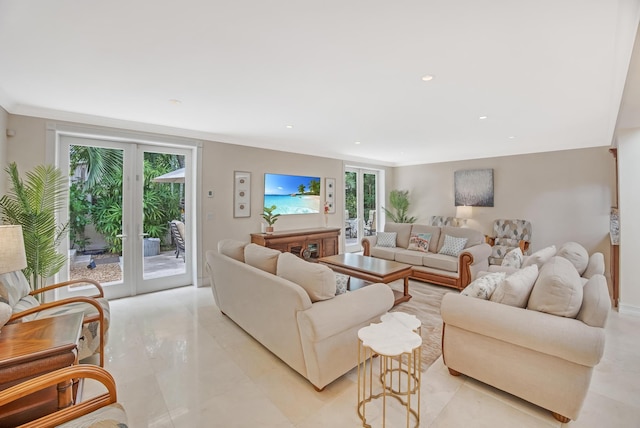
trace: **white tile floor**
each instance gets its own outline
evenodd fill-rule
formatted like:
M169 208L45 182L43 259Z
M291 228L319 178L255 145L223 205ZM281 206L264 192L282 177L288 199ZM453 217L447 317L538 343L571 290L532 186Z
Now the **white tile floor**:
M319 393L308 382L265 349L219 312L214 303L210 288L183 288L111 301L112 322L106 354L106 367L116 379L120 402L126 407L131 427L300 427L359 427L361 423L356 413L357 375L354 369ZM563 426L544 410L469 378L450 376L440 359L423 375L421 427L558 427ZM608 322L605 355L595 372L589 393L579 419L566 425L573 428L640 427L640 317L624 316L612 311ZM398 421L388 419L387 427L404 426ZM371 419L375 426L379 426L379 419Z

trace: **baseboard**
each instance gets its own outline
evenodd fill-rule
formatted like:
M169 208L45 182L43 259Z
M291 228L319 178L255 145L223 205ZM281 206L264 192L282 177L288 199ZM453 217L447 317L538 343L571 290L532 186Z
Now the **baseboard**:
M631 315L640 316L640 307L629 305L627 305L619 303L618 307L618 311L620 314Z

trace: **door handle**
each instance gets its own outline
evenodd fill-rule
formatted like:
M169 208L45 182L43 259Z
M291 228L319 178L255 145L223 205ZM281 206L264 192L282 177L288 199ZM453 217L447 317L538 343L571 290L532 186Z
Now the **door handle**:
M147 233L142 233L138 235L141 237L146 237L150 235Z
M125 234L119 234L115 236L118 238L125 239L127 238L127 235Z

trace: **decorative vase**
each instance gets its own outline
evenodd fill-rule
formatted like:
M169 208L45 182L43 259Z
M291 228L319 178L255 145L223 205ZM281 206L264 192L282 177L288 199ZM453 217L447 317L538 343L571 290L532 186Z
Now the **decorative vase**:
M272 226L267 226L265 230L266 233L268 234L272 234L274 231L274 227Z

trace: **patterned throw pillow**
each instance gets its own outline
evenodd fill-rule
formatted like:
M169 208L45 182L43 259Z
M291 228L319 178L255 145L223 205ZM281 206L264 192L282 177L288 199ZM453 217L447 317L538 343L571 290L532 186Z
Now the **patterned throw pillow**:
M376 246L381 247L389 247L393 248L396 247L396 242L397 232L377 232L377 239Z
M409 241L409 246L406 248L409 250L413 250L417 251L428 252L430 242L432 235L431 233L421 233L417 234L412 234Z
M437 252L440 254L448 255L456 257L464 250L468 238L453 237L449 235L445 235L443 247Z
M516 248L508 252L505 256L500 266L508 267L512 267L518 269L520 269L522 265L524 256L520 248Z
M335 273L336 285L336 292L335 294L336 296L347 292L347 287L349 280L350 277L346 275L338 273Z
M489 300L495 289L501 282L505 280L506 276L506 272L494 272L496 273L491 273L478 278L469 284L460 294L463 295Z

